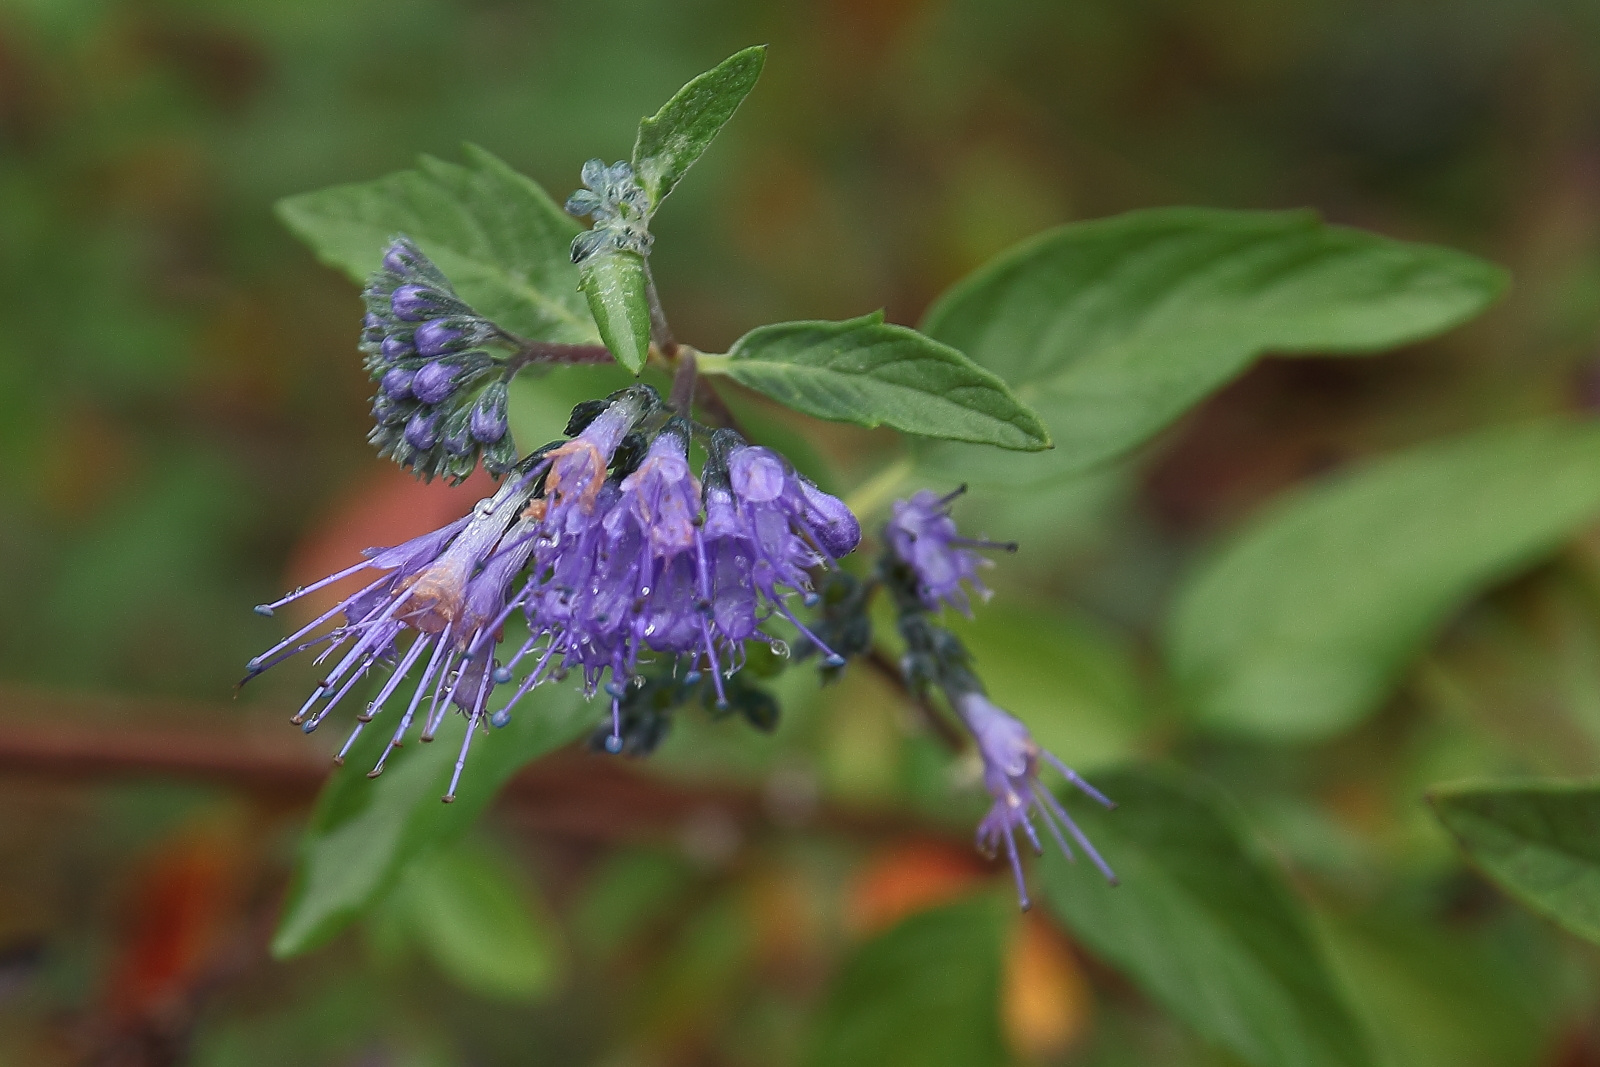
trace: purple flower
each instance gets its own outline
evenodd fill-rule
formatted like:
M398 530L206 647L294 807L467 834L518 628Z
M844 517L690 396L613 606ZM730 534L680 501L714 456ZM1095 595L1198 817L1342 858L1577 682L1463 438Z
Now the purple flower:
M992 858L1003 844L1014 874L1022 908L1030 907L1014 833L1020 829L1037 854L1043 850L1031 818L1036 813L1069 861L1076 858L1062 831L1063 826L1111 884L1117 884L1117 877L1052 792L1037 777L1041 759L1052 766L1083 793L1109 809L1116 805L1048 751L1037 746L1025 725L975 690L951 695L954 706L975 738L982 761L984 784L994 800L990 809L977 828L978 848Z
M930 490L921 490L908 500L893 503L892 517L885 529L885 536L894 554L909 567L916 580L918 594L930 611L947 604L970 616L970 600L962 582L968 583L982 598L987 599L991 592L977 578L979 568L993 565L968 548L1000 549L1015 552L1017 545L961 537L949 512L949 504L966 490L964 486L944 498L936 497Z
M517 695L565 670L580 670L591 694L603 683L613 699L612 751L620 749L620 699L651 653L686 659L690 675L708 668L720 703L726 701L722 678L742 667L746 640L779 643L759 629L766 618L780 613L834 662L843 662L792 614L785 600L793 594L811 599L810 569L831 563L830 552L853 548L858 524L842 503L804 482L776 452L746 445L734 435L720 434L712 440L704 487L694 475L688 457L689 425L676 419L659 432L634 470L619 478L606 472L641 413L619 400L588 422L577 438L551 451L544 499L533 501L528 513L540 522L530 578L522 596L532 635L510 664L538 652L537 661Z
M294 654L323 645L318 662L343 653L293 718L309 734L378 663L396 663L390 676L363 712L337 758L341 762L364 728L382 709L415 665L425 663L414 692L385 751L369 774L376 776L422 710L422 740L431 740L452 703L468 717L468 728L446 800L452 800L474 730L484 720L489 692L505 678L492 662L494 642L509 609L511 583L526 561L532 542L517 532L523 521L518 517L533 491L534 476L526 474L507 481L494 496L480 501L469 516L393 548L368 550L365 561L255 610L264 615L317 589L366 569L385 573L248 664L247 681ZM338 616L343 621L315 636L310 636Z

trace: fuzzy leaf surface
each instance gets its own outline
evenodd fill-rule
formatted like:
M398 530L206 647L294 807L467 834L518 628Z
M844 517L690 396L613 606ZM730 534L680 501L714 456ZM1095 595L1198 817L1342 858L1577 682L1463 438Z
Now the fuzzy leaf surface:
M640 120L632 161L634 171L649 197L650 209L654 210L707 148L752 89L765 63L766 45L748 46L686 84L652 117Z
M957 351L909 328L884 322L880 312L849 320L781 323L758 328L740 338L726 356L701 356L701 372L724 375L794 409L816 417L871 427L885 425L906 433L1025 450L1048 449L1050 440L1038 418L1015 398L1002 380Z
M1248 523L1186 581L1171 612L1165 643L1169 663L1192 710L1210 727L1282 740L1318 739L1352 726L1385 700L1417 651L1453 612L1480 592L1545 556L1600 515L1600 427L1555 420L1482 431L1371 462L1281 498Z
M1122 884L1111 887L1083 857L1070 864L1051 848L1042 864L1047 899L1083 945L1125 973L1171 1013L1207 1039L1257 1067L1365 1067L1373 1063L1366 1039L1332 978L1300 904L1212 790L1195 781L1160 772L1131 768L1093 776L1094 785L1120 804L1113 812L1068 797L1069 811L1119 875Z
M1057 447L1050 456L985 472L997 479L1022 481L1060 475L1108 461L1143 443L1265 354L1366 354L1423 339L1462 323L1483 310L1506 287L1505 271L1467 254L1322 223L1313 212L1232 211L1202 208L1160 208L1063 226L1023 242L957 283L932 306L920 328L1007 380L1019 398L1038 411Z
M465 145L465 166L423 156L415 169L397 172L372 181L337 186L280 200L276 211L289 228L312 248L321 262L343 271L360 285L378 268L390 237L407 233L445 273L462 297L481 314L525 338L563 343L594 343L600 338L579 289L578 271L570 259L570 243L581 227L550 199L539 185L478 146Z

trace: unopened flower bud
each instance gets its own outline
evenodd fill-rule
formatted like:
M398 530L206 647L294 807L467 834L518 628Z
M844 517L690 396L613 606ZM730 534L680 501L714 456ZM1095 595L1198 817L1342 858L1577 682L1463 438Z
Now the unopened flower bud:
M406 426L405 433L406 442L419 451L429 451L437 445L439 436L438 427L440 415L436 412L422 410L412 416Z
M412 271L415 267L415 260L408 242L403 239L398 239L391 244L383 259L383 268L397 275L404 275Z
M422 323L415 331L414 343L419 354L425 357L436 357L464 347L467 342L467 330L451 324L447 319L434 319Z
M396 361L415 354L415 349L410 342L399 336L388 336L382 341L381 351L384 358L391 361Z
M482 444L493 444L505 436L508 428L506 409L507 405L507 389L503 382L495 382L486 388L473 409L470 420L471 437Z
M419 321L436 314L443 309L443 296L435 290L425 286L406 284L396 288L391 297L391 307L396 317L405 321Z
M474 450L474 445L469 426L465 423L454 427L450 433L445 436L441 443L446 452L454 456L466 456Z
M411 383L411 391L419 399L428 404L438 404L447 399L454 390L457 368L440 360L426 364L415 373Z
M412 397L411 385L415 372L398 367L394 367L384 374L380 384L383 391L387 396L396 400L403 400Z

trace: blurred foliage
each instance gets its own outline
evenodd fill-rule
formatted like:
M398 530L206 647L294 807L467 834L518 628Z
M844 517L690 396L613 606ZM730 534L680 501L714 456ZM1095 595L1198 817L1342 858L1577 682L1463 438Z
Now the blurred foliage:
M478 142L561 198L588 157L623 158L637 116L696 72L752 41L771 42L762 82L656 223L654 268L679 336L713 352L766 321L853 317L883 306L891 322L916 323L943 288L1014 242L1052 225L1145 207L1318 208L1330 222L1461 248L1511 269L1507 299L1470 328L1381 358L1267 360L1129 460L1011 494L975 493L955 514L975 531L1024 543L984 576L998 592L962 629L994 691L1069 763L1170 759L1216 784L1310 910L1306 928L1330 958L1382 1065L1569 1066L1600 1063L1600 961L1590 946L1516 906L1467 868L1422 796L1448 780L1600 773L1600 558L1588 537L1467 604L1451 589L1432 636L1367 718L1334 737L1291 746L1200 732L1162 664L1162 623L1186 576L1274 495L1324 472L1451 433L1600 405L1600 12L1573 0L1219 0L815 0L809 3L450 0L14 0L0 11L0 276L10 313L0 344L0 565L17 604L0 619L0 732L87 727L110 749L156 727L253 745L280 732L312 672L290 664L218 712L247 659L280 634L247 608L376 544L451 518L482 488L417 490L369 455L355 287L304 252L271 214L279 197L380 176ZM1008 934L990 904L1004 877L967 850L977 764L948 755L879 679L854 673L819 692L808 669L775 681L785 714L772 737L688 713L643 772L712 797L662 832L637 831L626 809L530 831L507 805L475 839L439 844L399 882L365 888L369 921L320 952L278 964L266 952L308 808L238 782L0 780L0 1063L391 1064L786 1064L857 1050L890 1063L957 1027L965 1062L1206 1065L1237 1063L1132 984L1134 947L1034 918ZM899 452L892 434L804 422L736 397L825 487L857 488ZM609 370L519 382L512 412L525 445L555 437L572 402L605 391ZM935 1009L885 1002L865 1024L847 1013L851 996L953 997L945 981L997 989L998 1006L899 1037L892 1021ZM80 714L60 693L110 703L115 715ZM497 944L477 921L516 911ZM1094 827L1112 843L1128 806ZM1503 855L1505 828L1474 819Z

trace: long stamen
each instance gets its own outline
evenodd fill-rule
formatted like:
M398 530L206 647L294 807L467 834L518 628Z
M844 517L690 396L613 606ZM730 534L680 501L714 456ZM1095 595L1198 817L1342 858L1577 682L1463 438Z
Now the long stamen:
M834 667L841 666L846 662L845 658L835 652L808 628L798 620L783 601L777 601L779 610L790 623L802 634L822 651L826 654L824 662L827 666Z
M431 742L442 722L450 701L461 681L463 672L464 657L459 657L452 651L447 655L436 686L430 701L429 711L419 740L423 742ZM444 686L449 682L449 688L447 693Z
M1031 903L1027 894L1022 868L1011 825L1008 821L1004 831L1004 836L1008 858L1012 868L1020 903L1021 910L1028 911L1031 907Z
M381 774L385 763L393 750L401 746L404 735L409 729L414 719L415 713L446 649L450 630L448 624L436 640L428 664L418 682L412 698L389 744L384 749L374 767L367 775L373 779Z
M1039 754L1070 782L1082 792L1109 810L1113 810L1117 807L1116 803L1108 798L1053 754L1045 750Z
M382 708L389 697L403 680L423 649L429 642L424 635L419 634L412 642L404 656L378 694L370 701L366 710L357 717L359 723L370 721Z
M385 581L386 577L373 582L353 596L340 603L264 652L255 657L247 663L247 669L256 670L255 666L306 635L330 619L344 611L350 602L370 592Z
M1014 541L1010 542L1000 542L962 537L953 537L949 539L949 543L958 546L1003 551L1015 554L1019 549L1019 543Z
M1016 821L1025 832L1034 850L1036 856L1044 853L1039 839L1029 817L1028 807L1014 794L1010 799L1013 811L1017 814Z
M1119 880L1112 869L1077 825L1057 799L1047 790L1040 790L1051 809L1110 884L1115 885L1119 884Z
M312 592L334 583L359 571L374 566L370 560L363 561L343 570L319 580L311 585L301 587L277 601L255 606L254 611L258 614L270 617L276 609L286 605Z
M453 803L456 798L456 790L467 759L468 749L475 733L479 718L478 714L474 714L468 718L466 732L454 768L453 774L446 794L441 798L444 803Z
M1068 862L1075 862L1075 854L1062 834L1056 819L1040 794L1045 792L1042 786L1035 783L1029 785L1030 792L1040 812L1041 818L1050 831Z

